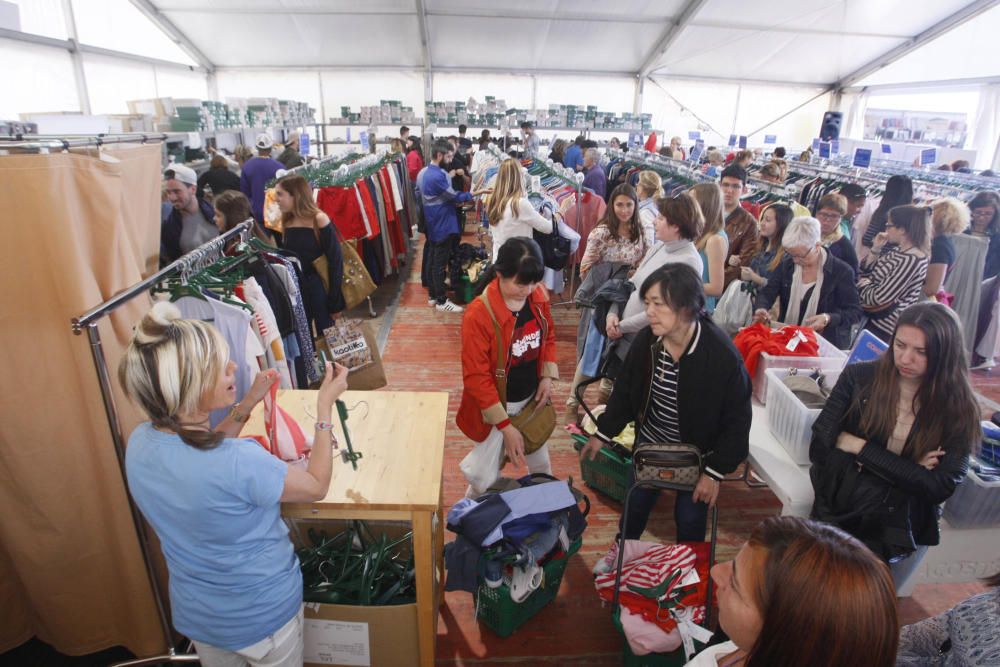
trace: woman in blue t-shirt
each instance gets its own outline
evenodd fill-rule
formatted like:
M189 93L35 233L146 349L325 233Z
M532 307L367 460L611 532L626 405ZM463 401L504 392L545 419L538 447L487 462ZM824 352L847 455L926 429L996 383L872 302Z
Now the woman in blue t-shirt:
M127 395L151 418L131 433L126 454L128 487L137 505L159 537L170 575L170 600L174 627L194 642L201 664L207 667L236 664L288 667L302 665L302 582L299 563L280 515L280 502L312 502L326 497L332 474L332 407L347 386L347 370L329 365L318 393L314 443L307 468L293 467L270 454L254 441L236 439L251 411L279 377L274 369L259 373L244 399L236 403L235 370L226 341L212 325L196 320L185 320L173 303L158 302L138 326L119 366L119 380ZM230 414L212 430L208 420L210 411L231 406Z

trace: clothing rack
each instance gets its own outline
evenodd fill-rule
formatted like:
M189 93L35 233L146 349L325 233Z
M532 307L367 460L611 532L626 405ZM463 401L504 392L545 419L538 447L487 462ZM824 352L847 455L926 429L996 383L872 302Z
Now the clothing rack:
M129 507L155 604L167 652L161 655L116 663L111 667L136 667L166 663L198 663L198 656L191 654L178 654L174 649L171 630L166 614L163 598L152 563L149 536L141 515L129 492L125 464L125 440L115 402L107 361L104 355L98 324L100 320L120 307L170 277L179 276L184 282L194 273L219 260L229 241L237 238L245 243L251 239L254 221L250 218L227 232L205 243L151 276L128 288L84 314L71 320L72 331L76 335L87 333L110 431L127 495Z
M663 171L670 175L682 178L696 183L703 182L716 182L715 178L704 174L686 162L663 156L643 150L635 149L630 150L626 153L617 149L608 149L607 154L614 158L622 159L626 164L649 168L655 171Z
M37 150L44 152L55 150L67 151L71 148L92 146L99 147L103 145L125 143L137 143L144 144L151 141L165 141L169 139L168 134L149 134L131 133L129 134L68 135L30 135L0 136L0 149Z

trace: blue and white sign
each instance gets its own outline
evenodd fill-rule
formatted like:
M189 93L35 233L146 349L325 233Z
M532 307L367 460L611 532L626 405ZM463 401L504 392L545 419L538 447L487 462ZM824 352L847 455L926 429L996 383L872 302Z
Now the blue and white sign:
M370 151L369 144L368 132L364 130L359 132L361 148L365 152Z
M814 153L819 151L820 149L821 139L817 138L813 138L811 148Z
M892 148L890 144L881 144L881 152L884 154L891 154L892 152Z
M688 135L689 140L695 141L701 138L701 132L699 131L690 131L689 130Z
M937 153L936 148L929 148L921 151L920 156L920 166L930 165L934 164L937 160Z
M299 143L300 145L300 151L301 155L305 156L309 155L310 149L310 136L304 133L300 135Z
M747 147L747 137L742 135L740 136L739 137L739 148L742 149L746 149Z
M735 134L731 134L727 145L730 147L736 147L738 138Z
M867 168L871 165L872 149L856 148L855 151L852 164L857 167Z
M831 144L828 142L820 142L819 147L819 157L829 159L831 155Z
M700 160L700 158L704 151L704 142L700 139L696 141L694 148L690 151L689 160L694 163L698 163Z
M830 142L831 144L831 153L835 156L840 154L840 144L838 139L834 139Z
M777 139L776 135L765 135L764 140L764 145L773 145L777 143Z
M629 148L639 148L643 146L643 140L641 131L630 131L629 135L628 144Z

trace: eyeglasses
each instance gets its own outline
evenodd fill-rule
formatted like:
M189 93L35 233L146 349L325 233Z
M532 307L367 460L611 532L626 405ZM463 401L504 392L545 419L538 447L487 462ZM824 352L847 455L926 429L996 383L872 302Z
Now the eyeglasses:
M992 209L976 209L971 212L972 217L979 218L991 218L996 212Z
M841 215L836 212L830 212L826 213L817 213L816 217L822 220L833 221L841 219Z
M898 226L891 222L886 222L885 227L886 229L893 228L897 227Z
M812 253L811 249L801 254L794 253L786 249L786 253L794 260L804 260Z

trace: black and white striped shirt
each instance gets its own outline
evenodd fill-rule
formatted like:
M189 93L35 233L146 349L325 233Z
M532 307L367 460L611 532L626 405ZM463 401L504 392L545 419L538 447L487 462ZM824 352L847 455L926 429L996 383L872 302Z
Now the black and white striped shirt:
M677 395L678 365L666 349L662 348L658 355L652 381L648 415L640 430L639 437L642 442L663 443L681 443Z
M884 251L880 256L870 255L862 265L858 288L861 305L870 307L892 304L889 308L874 314L870 318L868 328L882 334L885 340L889 339L894 331L899 315L905 308L921 299L929 261L927 255L913 249L901 252L897 247Z

